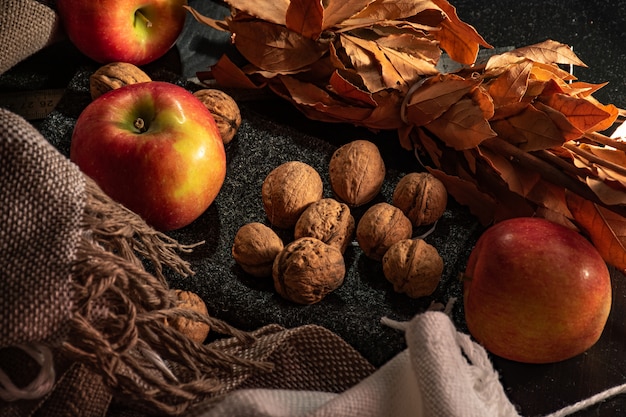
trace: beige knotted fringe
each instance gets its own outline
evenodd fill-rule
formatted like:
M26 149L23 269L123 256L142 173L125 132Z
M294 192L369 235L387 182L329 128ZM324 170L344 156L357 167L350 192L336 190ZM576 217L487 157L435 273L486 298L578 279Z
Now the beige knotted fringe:
M101 374L107 386L131 403L149 411L170 415L180 414L200 400L206 401L226 393L225 381L235 377L270 370L272 364L256 362L225 353L208 345L195 343L167 325L167 320L182 316L207 323L213 331L234 337L243 345L254 343L254 338L249 334L238 330L220 320L177 308L174 292L169 289L163 274L164 265L183 275L193 274L189 264L180 257L179 252L189 252L195 245L183 245L150 227L134 213L115 203L91 180L86 177L86 191L87 197L83 228L85 232L78 246L72 270L74 312L63 349ZM149 260L156 271L153 275L144 268L143 259Z

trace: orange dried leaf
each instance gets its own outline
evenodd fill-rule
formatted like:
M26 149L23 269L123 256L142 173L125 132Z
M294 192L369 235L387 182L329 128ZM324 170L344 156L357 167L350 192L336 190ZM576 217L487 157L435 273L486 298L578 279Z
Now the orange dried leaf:
M578 129L571 123L567 117L560 112L540 102L535 102L534 105L536 109L545 113L552 121L555 125L560 131L564 142L567 141L579 139L584 133Z
M241 54L252 64L263 70L278 73L286 73L301 69L317 61L326 52L328 48L319 44L311 39L302 36L280 25L258 20L254 21L239 21L235 20L228 23L235 34L235 45Z
M577 79L573 74L560 68L558 65L541 63L542 62L533 62L533 67L531 73L536 79L543 80L553 79L556 80L569 81Z
M285 17L291 0L224 0L228 5L237 10L258 18L267 22L285 26Z
M407 97L406 116L409 123L418 126L426 125L440 116L467 94L476 86L477 82L454 75L441 75L428 78L411 94Z
M432 32L433 37L439 41L442 49L446 51L453 60L462 64L469 65L475 63L480 45L487 48L492 48L472 26L460 20L454 7L446 0L434 0L433 2L444 12L447 18L441 24L441 30Z
M373 107L376 106L376 102L374 101L370 92L362 90L343 76L339 71L335 71L330 78L330 84L332 91L347 100L361 103L363 105L369 105Z
M207 17L203 15L195 9L189 6L185 5L183 7L190 12L193 17L199 22L219 31L229 31L228 24L224 21L211 18Z
M532 106L526 106L523 111L504 119L492 121L492 127L501 138L525 151L533 151L551 148L562 144L564 139L560 131L548 115Z
M340 41L351 61L352 65L362 78L364 83L368 89L372 93L388 88L397 88L404 85L402 77L380 49L374 41L366 40L358 37L345 34L341 34Z
M540 43L519 48L497 55L492 56L488 61L486 67L486 71L499 67L505 66L519 58L526 58L538 63L547 64L557 64L574 65L583 67L587 67L576 55L569 46L552 40L547 40Z
M359 13L351 17L356 20L370 21L371 22L385 20L398 20L408 18L429 9L439 10L439 7L432 0L416 0L408 1L386 0L375 0Z
M232 88L253 89L263 87L263 85L256 85L251 80L240 68L231 61L227 55L223 55L210 69L209 74L221 87Z
M608 112L593 103L585 98L579 98L570 96L566 94L552 94L547 96L543 95L540 99L543 103L564 114L572 124L574 126L585 133L601 123L611 119L612 115Z
M361 11L375 0L353 0L349 1L341 0L328 0L324 10L323 23L323 29L326 30L348 19Z
M526 93L528 82L532 67L532 62L528 61L523 61L518 64L510 66L497 78L489 83L488 91L492 98L495 106L499 107L515 103L520 102Z
M477 146L485 140L498 135L492 130L489 123L485 118L482 109L470 98L463 98L453 105L442 115L425 126L430 131L447 145L457 150L469 149Z
M584 82L577 81L572 83L568 84L568 94L575 96L584 97L590 96L608 84L608 82L603 83L599 84L595 84Z
M323 21L324 9L321 0L291 0L286 13L286 27L291 30L307 38L313 39L317 39L323 30Z
M614 266L624 272L626 271L626 219L614 212L600 206L573 193L567 193L567 202L576 222L582 227L596 248L600 253L606 262Z

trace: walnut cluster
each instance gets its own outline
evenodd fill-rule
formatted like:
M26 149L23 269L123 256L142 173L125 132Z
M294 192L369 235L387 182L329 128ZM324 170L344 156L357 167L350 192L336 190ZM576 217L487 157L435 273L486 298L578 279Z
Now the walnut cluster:
M245 272L256 277L272 277L275 289L280 296L295 303L304 304L317 303L342 285L346 272L344 253L355 239L365 256L382 263L384 276L393 284L394 290L415 297L430 295L436 288L443 272L443 262L436 249L421 239L411 239L414 227L434 223L443 215L447 202L447 193L442 183L429 173L411 173L400 179L394 190L392 201L376 203L367 208L357 222L350 209L370 204L380 192L386 175L384 163L376 145L370 141L356 140L338 148L329 161L329 176L333 197L324 198L323 182L319 173L308 164L298 161L285 162L272 170L266 177L261 188L261 200L269 226L259 223L249 223L242 226L236 234L232 249L233 258ZM274 229L293 232L293 239L285 244Z

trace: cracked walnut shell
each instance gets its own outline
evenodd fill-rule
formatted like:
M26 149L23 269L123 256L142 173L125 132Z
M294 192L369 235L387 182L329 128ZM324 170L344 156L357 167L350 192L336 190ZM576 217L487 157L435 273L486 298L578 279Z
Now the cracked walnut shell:
M435 291L441 279L444 267L443 261L436 248L421 239L407 239L395 243L384 255L382 262L384 276L393 286L396 292L407 294L410 298L417 298L430 295Z
M334 152L329 163L329 178L332 189L336 197L351 207L356 207L366 204L375 198L379 193L385 178L386 171L384 162L377 146L372 142L365 140L355 140L340 147Z
M311 204L321 199L323 194L323 182L318 172L308 164L298 161L289 161L278 166L269 173L262 184L262 199L265 212L271 224L277 227L285 229L293 227L304 210Z
M359 245L365 254L370 258L378 261L382 260L383 256L392 245L401 240L410 238L412 234L412 226L411 222L400 209L386 202L381 202L370 207L363 215L358 223L356 231L356 238Z
M100 67L90 76L89 81L91 98L94 99L107 92L127 85L152 81L150 77L142 70L133 64L122 62L113 62Z
M168 319L168 324L192 340L198 343L203 343L207 337L210 331L210 325L206 322L195 320L192 318L181 315L173 319ZM176 308L184 310L188 310L207 317L209 316L207 307L203 300L196 293L189 291L185 291L177 289L175 293L177 300Z
M392 197L392 204L401 209L410 220L415 227L431 224L438 220L442 216L446 209L448 194L444 185L438 178L427 172L414 172L403 176L398 182L394 190Z
M343 254L350 243L355 231L355 221L347 205L332 198L324 198L308 206L298 220L295 226L294 233L294 238L297 239L303 237L313 237L319 239L329 245L337 247Z
M240 110L234 98L222 90L216 89L202 89L193 93L207 108L214 118L221 136L224 144L230 143L240 127L242 120Z
M231 252L234 259L246 273L259 278L268 277L272 276L272 268L274 260L278 254L284 247L282 240L272 229L261 223L253 222L244 225L238 230L235 236Z
M275 259L273 266L273 278L275 288L279 295L286 299L296 303L308 305L321 301L326 295L340 287L343 283L346 271L343 255L338 248L326 244L319 239L308 237L303 237L288 244Z

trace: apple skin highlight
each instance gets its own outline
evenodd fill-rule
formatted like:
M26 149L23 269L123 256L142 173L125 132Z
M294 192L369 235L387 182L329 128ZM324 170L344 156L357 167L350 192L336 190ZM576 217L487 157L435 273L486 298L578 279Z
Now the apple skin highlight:
M595 248L580 234L564 226L539 218L516 218L499 222L485 231L470 254L464 276L464 307L466 322L471 335L490 352L506 359L526 363L551 363L568 359L584 352L597 342L605 326L611 309L612 297L610 277L607 265Z
M130 85L108 92L89 104L80 115L74 128L70 150L70 158L83 172L94 180L109 196L143 217L150 224L160 230L173 230L186 226L202 214L212 203L218 194L225 179L226 171L226 157L222 140L211 113L195 96L183 88L170 83L155 81ZM139 118L145 121L145 131L138 130L134 123Z

